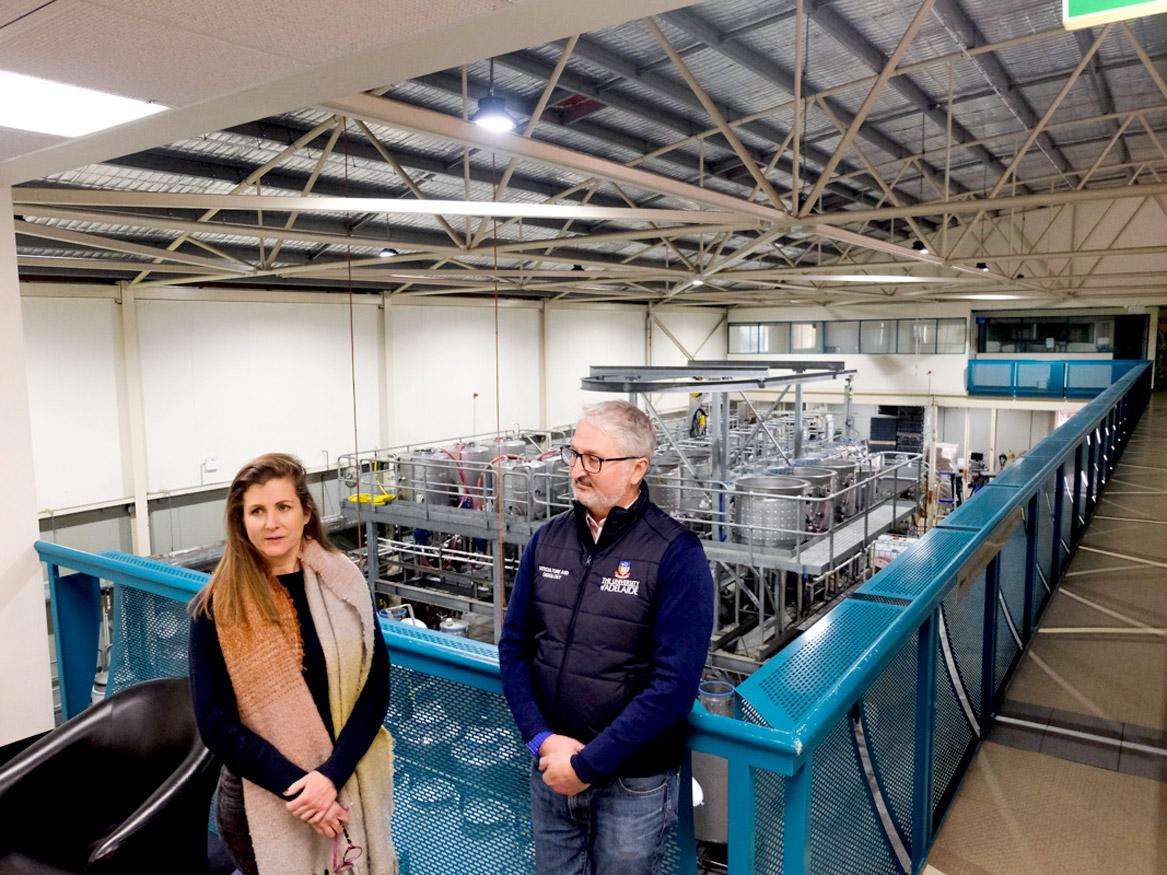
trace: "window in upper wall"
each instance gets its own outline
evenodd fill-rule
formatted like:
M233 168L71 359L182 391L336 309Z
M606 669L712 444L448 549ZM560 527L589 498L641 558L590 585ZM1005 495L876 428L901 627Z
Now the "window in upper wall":
M898 334L897 349L899 353L916 354L934 354L936 350L936 319L931 319L898 320Z
M966 350L967 324L966 320L962 318L943 318L937 320L937 353L946 354L964 354Z
M785 354L791 352L790 341L790 323L767 323L760 326L764 329L763 342L763 347L759 352L775 354Z
M896 320L865 320L861 322L860 339L860 352L866 354L895 353L896 345Z
M789 352L789 323L737 323L729 325L729 352L739 354L780 354Z
M795 322L790 324L790 352L795 353L818 353L822 351L820 339L821 331L821 322Z
M728 352L734 354L745 354L758 352L758 335L760 326L756 324L742 323L729 324L728 343Z
M984 353L1027 354L1038 353L1104 353L1113 351L1115 344L1115 317L1111 315L1068 315L1050 314L1002 317L976 314L977 351Z
M850 354L859 353L859 321L831 321L824 323L824 349L825 353Z

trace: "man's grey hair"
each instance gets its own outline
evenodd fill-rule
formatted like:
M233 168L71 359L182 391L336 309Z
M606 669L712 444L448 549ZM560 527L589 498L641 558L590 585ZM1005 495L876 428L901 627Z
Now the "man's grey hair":
M586 422L615 438L625 454L651 459L656 447L656 438L654 426L648 415L629 402L620 400L612 400L585 407L580 422Z

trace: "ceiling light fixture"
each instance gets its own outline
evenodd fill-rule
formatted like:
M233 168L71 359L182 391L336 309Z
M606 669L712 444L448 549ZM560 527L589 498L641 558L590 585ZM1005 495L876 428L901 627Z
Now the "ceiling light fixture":
M985 273L989 272L989 265L985 262L976 262L976 268L982 272Z
M66 137L77 137L129 122L167 110L167 106L112 94L88 88L51 81L7 71L0 71L0 93L5 97L0 103L0 126L16 129Z
M704 285L705 281L698 277L693 279L692 284L695 287L699 287Z
M918 240L913 243L912 248L915 252L926 255L930 252L927 246L922 240Z
M490 81L488 94L480 98L478 102L478 109L469 119L476 124L495 132L507 132L512 130L518 125L515 119L508 111L505 99L494 94L494 60L490 59Z
M391 247L384 247L379 251L378 256L381 258L390 258L398 255L398 251Z

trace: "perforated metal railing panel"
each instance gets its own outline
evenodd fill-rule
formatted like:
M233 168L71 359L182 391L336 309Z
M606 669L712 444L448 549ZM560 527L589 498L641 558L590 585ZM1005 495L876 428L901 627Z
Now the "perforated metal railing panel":
M117 585L114 592L115 608L110 672L107 695L146 680L165 677L184 677L189 673L188 654L190 619L183 602L146 592L129 586Z
M938 525L942 528L963 528L978 531L992 528L1003 520L1011 511L1010 504L1017 496L1017 487L1003 485L989 485L980 490L987 493L983 497L978 494L977 500L970 500L941 520Z
M534 872L528 785L532 761L515 729L503 697L446 681L395 665L392 670L391 708L385 722L396 740L394 837L404 873L476 872L491 875Z
M755 810L756 814L754 842L755 862L755 872L782 872L784 840L784 821L785 779L782 775L754 767L751 771L755 777ZM741 700L741 719L746 722L761 725L768 725L759 713L746 700Z
M851 718L844 714L815 753L811 797L811 872L823 875L853 875L860 872L866 875L898 875L902 871L895 861L874 807L857 751Z
M1032 614L1035 618L1050 593L1056 574L1054 566L1053 545L1054 529L1056 521L1054 514L1056 495L1056 475L1050 477L1043 485L1038 496L1037 519L1036 554L1037 564L1040 571L1033 590Z
M739 695L754 708L762 720L773 726L787 726L797 723L836 680L845 674L879 637L903 610L899 606L846 599L795 641L766 663L737 688Z
M892 820L906 847L910 848L913 833L912 804L915 768L917 654L916 641L910 640L862 698L863 729L869 749L876 780Z
M755 834L753 838L755 858L754 871L760 873L777 873L783 870L783 831L785 780L781 775L761 769L754 769L755 781Z
M977 738L973 723L980 724L981 669L980 664L983 627L984 578L980 575L950 593L941 608L944 621L936 648L935 701L935 728L933 742L933 799L935 812L942 811L946 793L954 780L968 751Z
M1018 527L1012 534L1000 553L999 562L999 584L1001 597L998 606L996 648L995 661L995 690L999 691L1009 670L1021 651L1018 639L1023 640L1023 630L1027 545L1027 535L1024 527Z
M957 671L976 715L980 718L981 676L981 664L984 633L984 604L985 592L984 573L982 572L952 591L943 602L944 623Z
M196 588L201 588L210 577L207 573L169 564L153 559L119 551L104 551L100 555L152 572L163 570L167 576L188 582Z
M858 594L875 597L910 600L938 582L942 582L958 569L970 547L974 537L971 533L960 529L934 529L923 539L910 546L905 554L914 557L911 563L896 561L857 589Z

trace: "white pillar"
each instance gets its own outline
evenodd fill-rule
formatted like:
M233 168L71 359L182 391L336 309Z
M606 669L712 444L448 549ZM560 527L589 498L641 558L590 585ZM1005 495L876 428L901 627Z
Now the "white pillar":
M548 303L545 299L540 306L539 380L539 416L540 428L550 429L550 394L548 373L549 337L549 320Z
M4 497L0 504L0 700L0 746L52 728L53 716L48 635L41 567L33 546L38 534L30 417L11 190L0 186L0 409L3 413L0 429L0 480L4 485Z
M134 512L131 531L133 552L148 557L152 552L149 520L145 418L137 320L137 302L133 286L123 283L120 288L123 369L126 405Z
M392 339L392 296L387 292L383 292L382 297L380 325L379 329L380 349L379 387L380 391L380 433L378 447L390 447L395 445L396 438L394 428L395 417L394 406L394 353Z

